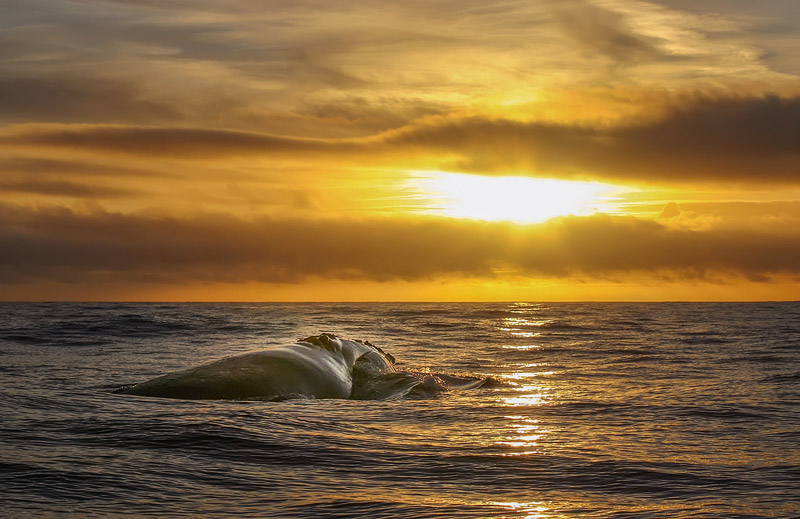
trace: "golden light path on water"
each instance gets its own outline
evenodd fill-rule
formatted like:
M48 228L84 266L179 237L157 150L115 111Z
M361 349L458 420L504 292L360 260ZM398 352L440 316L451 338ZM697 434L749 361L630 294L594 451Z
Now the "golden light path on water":
M544 519L554 517L551 515L546 513L550 509L542 502L507 502L498 501L490 503L492 504L503 507L514 514L514 517L522 517L525 519Z
M545 383L546 377L557 372L546 369L547 362L518 362L507 365L509 372L504 376L504 380L512 389L512 395L501 397L499 403L503 406L509 408L509 413L504 415L505 425L503 436L494 444L509 450L502 456L514 457L547 455L542 446L542 440L553 432L543 424L541 419L532 416L525 411L549 404L552 400L552 388ZM558 517L553 508L543 501L495 501L490 504L501 507L509 511L509 517L522 517L526 519L541 519ZM553 320L519 316L503 318L498 330L519 338L535 338L542 334L538 331L531 331L550 324ZM526 344L522 345L506 345L502 348L522 352L540 349L540 344ZM519 310L509 310L513 313L530 315L533 305L521 304Z
M546 363L518 363L510 367L515 371L505 377L516 388L517 395L503 398L503 403L507 406L537 406L547 403L549 388L540 383L541 377L555 374L555 371L536 369L545 367ZM545 319L533 319L521 317L508 317L503 319L499 330L509 333L514 337L533 338L539 336L541 332L529 330L548 325L553 320ZM540 439L541 435L520 438L507 444L516 446L533 445L524 443L525 439L533 441ZM540 346L534 344L518 346L507 346L503 348L525 351L536 349ZM519 426L515 424L511 426L516 432L532 430L530 425Z
M537 467L544 471L552 470L557 477L558 470L552 468L578 452L594 452L602 448L596 444L597 438L580 423L567 423L563 415L557 420L553 420L552 406L576 403L584 404L598 398L601 402L612 402L621 397L611 386L602 385L602 394L597 393L597 386L590 388L559 376L565 374L560 364L551 364L547 352L552 346L552 337L560 334L571 335L582 326L576 322L566 324L539 312L547 310L546 306L533 303L517 303L506 309L512 316L504 317L494 328L510 339L502 348L512 354L514 360L503 364L500 374L503 384L494 401L503 414L501 424L493 431L493 441L486 445L495 449L494 455ZM542 500L541 488L531 487L505 498L484 503L504 509L504 518L555 519L575 516L562 511L558 501ZM658 509L651 504L644 506L632 501L629 506L649 514ZM588 501L580 504L593 518L594 505ZM627 428L619 434L629 437L637 432ZM627 455L633 460L637 454L632 450ZM614 474L607 474L609 481L613 480ZM657 441L666 441L661 436Z
M459 218L492 221L510 221L522 224L540 223L554 217L571 215L586 216L599 212L612 213L619 211L620 195L632 189L596 182L570 181L519 176L488 176L436 171L414 171L410 180L411 188L422 193L428 200L426 213Z

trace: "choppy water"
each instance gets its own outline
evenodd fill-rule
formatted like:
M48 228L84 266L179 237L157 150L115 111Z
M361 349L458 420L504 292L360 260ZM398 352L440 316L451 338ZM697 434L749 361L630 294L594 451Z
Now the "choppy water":
M0 304L0 516L7 517L737 517L800 517L800 303L763 304ZM401 369L499 378L503 384L418 398L384 400L184 401L113 394L113 389L214 359L324 332L370 340L395 356Z

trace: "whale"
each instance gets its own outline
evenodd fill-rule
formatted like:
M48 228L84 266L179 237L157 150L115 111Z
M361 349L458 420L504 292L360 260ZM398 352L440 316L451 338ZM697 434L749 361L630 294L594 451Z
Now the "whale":
M191 368L168 374L137 384L117 389L117 393L142 396L200 400L239 400L258 399L273 400L291 398L339 399L358 398L374 398L376 391L354 388L354 381L383 380L393 387L401 387L405 391L420 383L418 379L395 370L393 357L368 341L348 340L329 333L298 340L294 344L277 345L264 350L229 357Z

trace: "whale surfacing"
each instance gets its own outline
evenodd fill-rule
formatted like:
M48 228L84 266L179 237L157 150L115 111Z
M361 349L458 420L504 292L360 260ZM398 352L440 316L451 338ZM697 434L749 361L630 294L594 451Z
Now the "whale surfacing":
M277 399L301 396L315 398L351 398L354 391L354 377L361 378L366 374L372 377L379 377L396 373L394 366L394 358L368 342L355 341L342 339L332 334L325 333L300 340L293 344L275 347L262 351L230 357L185 370L169 374L130 387L119 389L117 393L167 398L213 400Z

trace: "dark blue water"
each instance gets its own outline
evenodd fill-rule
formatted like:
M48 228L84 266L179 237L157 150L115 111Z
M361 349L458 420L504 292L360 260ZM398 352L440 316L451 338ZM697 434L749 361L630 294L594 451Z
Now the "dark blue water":
M758 304L0 304L0 516L7 517L691 517L800 517L800 303ZM233 354L253 351L323 332L370 340L397 358L399 370L499 378L504 383L422 397L383 400L193 401L117 395L113 389Z

